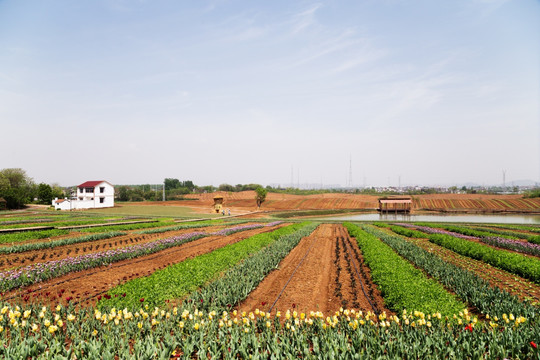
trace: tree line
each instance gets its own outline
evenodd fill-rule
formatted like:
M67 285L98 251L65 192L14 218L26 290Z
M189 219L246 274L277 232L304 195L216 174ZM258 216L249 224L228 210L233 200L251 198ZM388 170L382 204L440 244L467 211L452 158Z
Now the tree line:
M37 184L26 174L25 170L18 168L5 168L0 171L0 207L5 207L8 209L16 209L23 208L25 204L34 203L51 205L53 199L57 197L61 198L65 197L65 192L63 188L56 184L51 185L43 183Z
M189 194L204 193L211 193L216 191L237 192L251 190L255 191L260 188L264 188L259 184L239 184L233 185L224 183L216 187L211 185L203 186L199 186L195 184L190 180L186 180L182 181L175 178L165 178L163 184L128 185L119 185L115 186L115 198L119 201L161 201L163 198L163 185L165 189L165 196L166 200L185 200L189 199Z

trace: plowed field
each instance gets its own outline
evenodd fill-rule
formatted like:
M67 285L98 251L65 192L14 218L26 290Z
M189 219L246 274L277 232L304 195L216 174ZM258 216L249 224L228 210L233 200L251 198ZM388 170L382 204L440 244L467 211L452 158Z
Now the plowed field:
M350 239L346 230L342 225L334 224L322 224L310 236L303 239L280 264L278 269L269 274L237 309L244 311L252 311L256 309L267 311L284 311L288 309L295 309L299 311L321 311L326 314L337 311L341 308L354 308L366 311L379 312L384 310L390 313L384 306L382 298L376 287L371 281L369 270L363 263L360 251L354 241ZM362 290L363 285L365 294Z
M526 199L519 195L454 194L432 194L428 195L413 195L413 210L439 211L446 212L523 212L540 213L540 198ZM273 193L268 193L266 200L260 210L271 211L300 210L353 209L366 209L375 211L378 207L378 196L371 195L332 193L309 195L296 195ZM224 208L231 208L233 214L239 214L257 210L254 191L245 191L243 192L220 192L205 194L190 194L189 197L198 200L191 200L160 202L150 202L138 203L143 205L187 206L199 212L212 212L213 198L218 195L224 197Z

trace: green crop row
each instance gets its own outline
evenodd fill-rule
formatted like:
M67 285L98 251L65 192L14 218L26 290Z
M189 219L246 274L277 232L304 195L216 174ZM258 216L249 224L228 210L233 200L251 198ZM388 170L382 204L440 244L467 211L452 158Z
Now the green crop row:
M421 248L397 235L393 235L369 226L363 226L364 230L379 238L391 247L399 254L423 270L472 306L477 308L483 314L495 315L500 317L504 314L520 314L535 319L539 319L540 309L531 305L522 302L516 297L496 287L491 287L489 283L471 272L452 264L448 263L436 255ZM425 234L417 231L397 226L388 227L393 231L409 237L417 238L421 237L426 238Z
M427 238L427 234L410 228L407 228L395 225L388 224L382 223L375 223L374 225L392 230L394 232L401 235L412 238Z
M496 234L486 231L478 230L469 228L464 226L452 225L441 224L431 223L422 223L418 222L420 223L415 223L415 225L424 226L435 228L443 229L449 231L465 235L470 236L482 238L483 237L492 237ZM506 236L506 238L515 240L519 238L513 236Z
M159 270L147 277L134 279L112 289L108 292L108 296L99 301L99 307L126 307L133 308L140 305L141 298L146 303L151 305L162 304L167 300L181 298L215 278L221 272L272 243L281 236L292 233L297 229L297 225L290 225L271 232L258 234L233 244L228 245L213 251Z
M192 293L183 304L191 305L195 308L206 311L214 310L218 312L227 311L238 303L243 300L253 291L269 272L277 268L282 259L297 245L302 238L311 234L318 224L306 222L299 224L291 225L281 237L277 232L274 236L280 236L277 240L254 255L246 259L226 272L222 277L197 291Z
M48 238L63 235L69 234L68 230L51 229L47 230L43 230L29 231L20 232L5 234L0 234L0 244L4 244L22 242L28 240Z
M145 230L136 232L138 234L153 234L162 233L170 231L175 231L184 229L197 228L207 227L212 226L222 225L225 223L221 220L206 220L208 221L192 222L185 224L158 228L154 229ZM225 224L228 225L234 225L244 222L242 221L232 221Z
M426 237L432 242L449 249L458 253L487 263L498 268L502 269L531 280L540 284L540 259L526 256L516 253L496 249L476 242L442 234L430 234Z
M538 225L521 225L511 224L513 225L507 224L490 224L489 227L501 228L508 229L521 230L533 232L538 233L540 233L540 226Z
M513 237L526 240L535 243L540 244L540 235L536 235L523 233L518 231L514 231L506 229L501 229L493 227L473 226L473 228L481 231L485 231L497 235L501 235L509 237Z
M30 243L22 244L11 246L0 247L0 254L4 254L19 253L28 251L46 249L55 247L98 240L110 238L124 235L127 233L116 231L111 232L94 234L70 238L66 238L58 240L36 243Z
M443 286L434 280L427 278L423 272L417 269L393 251L393 249L375 236L361 229L356 225L349 223L344 223L351 236L355 237L361 250L366 263L370 267L373 281L378 285L387 306L391 309L397 311L414 308L420 311L431 313L438 311L447 315L454 314L467 307L445 290Z
M33 224L18 224L0 225L0 229L8 229L23 228L37 226L51 226L55 227L70 226L88 225L95 224L103 224L109 222L103 219L85 219L81 220L77 219L76 220L60 221L56 221L54 220L46 222L41 222Z
M114 231L124 231L140 229L161 227L162 226L169 226L175 223L170 219L164 219L156 222L146 223L142 223L119 225L115 225L95 227L76 229L76 231L81 232L93 232Z

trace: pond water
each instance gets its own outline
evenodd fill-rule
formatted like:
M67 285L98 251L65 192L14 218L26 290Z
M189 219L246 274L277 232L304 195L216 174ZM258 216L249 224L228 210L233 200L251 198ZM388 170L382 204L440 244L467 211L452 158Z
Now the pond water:
M325 219L332 220L361 221L388 221L411 222L452 222L475 223L493 223L516 224L540 224L540 215L529 215L525 214L507 215L464 214L408 214L388 214L370 213L368 214L348 215L332 217L325 217Z

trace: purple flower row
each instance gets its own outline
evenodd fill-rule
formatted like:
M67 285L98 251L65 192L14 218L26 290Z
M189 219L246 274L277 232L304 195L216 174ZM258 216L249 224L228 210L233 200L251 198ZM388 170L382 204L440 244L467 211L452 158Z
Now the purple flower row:
M275 226L283 222L281 221L274 221L276 222L272 222L265 225L259 224L255 224L241 225L221 230L215 232L210 234L211 235L219 235L224 236L229 235L233 233L241 231L254 229L264 227L270 227Z
M433 228L424 226L419 226L408 224L400 223L395 225L397 225L422 231L426 233L447 235L468 240L478 240L489 245L512 250L533 255L540 256L540 245L527 242L499 237L495 236L491 237L478 237L470 236L437 228Z
M175 246L207 236L214 235L220 235L224 236L236 232L263 227L265 225L257 224L251 224L227 228L214 233L194 232L189 233L158 240L144 244L140 244L88 254L40 263L38 263L15 269L0 272L0 291L7 291L22 286L28 285L66 274L73 271L78 271L109 264L115 262L157 252L167 248Z
M17 287L26 285L45 280L74 271L82 270L112 263L118 261L135 257L156 252L166 248L179 245L186 242L208 235L202 232L194 232L143 244L139 244L126 247L72 257L29 265L21 268L0 272L0 288L4 291Z

